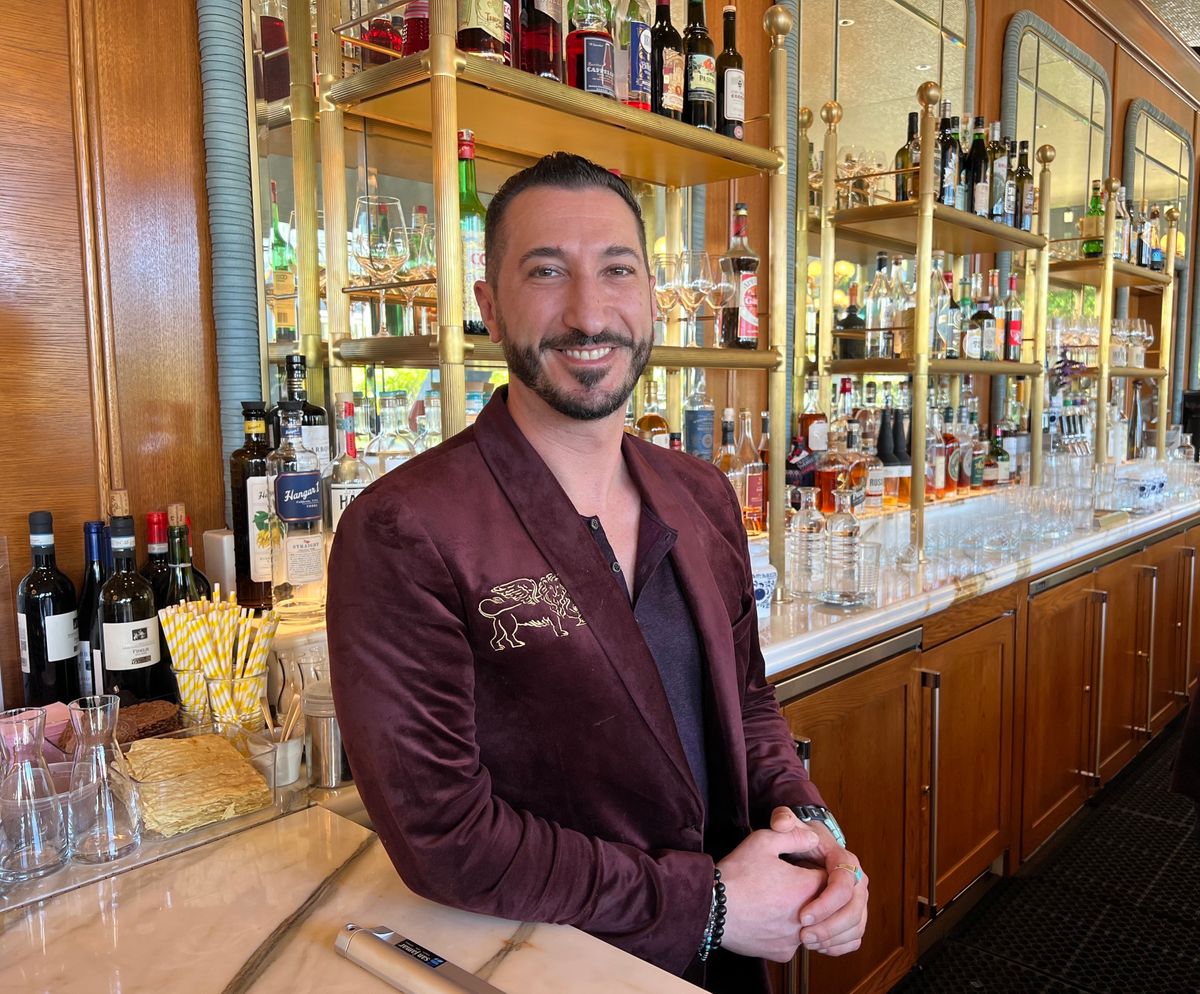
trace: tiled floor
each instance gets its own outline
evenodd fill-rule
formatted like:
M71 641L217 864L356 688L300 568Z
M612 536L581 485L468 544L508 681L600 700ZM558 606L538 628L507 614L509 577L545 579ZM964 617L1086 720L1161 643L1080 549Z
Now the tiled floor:
M1169 791L1170 772L1179 739L1178 730L1154 745L1098 797L1081 822L1032 870L1000 884L894 989L893 994L1165 994L1200 992L1200 840L1192 802Z

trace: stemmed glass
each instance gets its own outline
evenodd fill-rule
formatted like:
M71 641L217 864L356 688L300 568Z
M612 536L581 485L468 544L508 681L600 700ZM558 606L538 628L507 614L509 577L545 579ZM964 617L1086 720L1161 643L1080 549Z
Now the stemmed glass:
M351 238L351 251L356 261L371 275L374 283L381 284L392 281L407 261L409 254L408 237L404 225L400 202L397 198L380 196L359 197L356 203L354 227ZM378 336L388 335L386 324L386 288L380 287L380 316Z
M433 225L427 223L409 228L408 237L409 255L398 276L407 283L397 288L405 303L403 335L416 335L414 300L426 290L429 280L436 280L436 265L434 231Z
M659 318L665 326L671 315L679 306L679 256L672 254L655 254L654 259L655 272L654 293Z
M735 299L736 277L729 264L715 257L711 264L713 281L706 295L706 302L714 317L715 326L714 345L722 345L721 322L724 309L734 305Z
M707 295L713 284L711 263L709 256L702 252L684 252L680 256L679 299L687 317L688 324L687 347L699 347L700 343L698 337L696 323L697 312L705 302Z

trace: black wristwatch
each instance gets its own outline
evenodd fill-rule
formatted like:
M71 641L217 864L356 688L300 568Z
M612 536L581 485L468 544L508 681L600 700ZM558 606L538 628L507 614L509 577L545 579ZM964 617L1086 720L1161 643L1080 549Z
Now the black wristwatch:
M844 833L833 814L826 807L817 805L791 805L790 810L803 822L820 822L830 831L840 848L846 848L846 841Z

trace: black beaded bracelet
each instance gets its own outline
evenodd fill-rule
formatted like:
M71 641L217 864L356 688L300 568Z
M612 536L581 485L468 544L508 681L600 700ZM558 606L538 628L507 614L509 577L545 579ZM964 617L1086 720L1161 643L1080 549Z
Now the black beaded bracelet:
M727 907L726 888L721 879L721 871L714 866L714 882L709 915L699 951L699 959L704 963L711 953L720 947L723 937Z

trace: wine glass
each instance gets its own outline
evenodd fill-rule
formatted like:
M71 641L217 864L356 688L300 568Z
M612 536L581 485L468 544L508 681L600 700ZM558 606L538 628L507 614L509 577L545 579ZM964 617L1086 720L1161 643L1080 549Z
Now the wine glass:
M722 345L721 323L724 310L734 305L737 282L737 277L729 263L722 261L718 256L710 261L710 268L713 275L713 281L706 295L705 302L714 316L716 327L714 338L714 345Z
M369 273L376 284L391 282L407 261L409 254L408 237L404 225L400 202L396 197L367 196L358 198L356 203L354 227L351 240L351 250L356 261ZM380 316L378 336L388 335L386 324L386 287L380 286Z
M672 311L679 307L679 256L671 254L658 254L654 256L655 271L654 294L660 320L666 325Z
M679 299L687 317L688 325L687 346L692 347L699 347L696 323L696 316L713 284L712 273L709 256L703 252L684 252L680 256L681 270L679 281Z
M408 230L409 256L398 275L404 284L397 288L405 304L403 334L416 335L414 300L428 287L430 281L436 279L436 268L434 226L428 222L414 226Z

